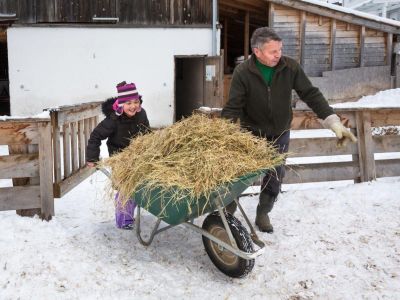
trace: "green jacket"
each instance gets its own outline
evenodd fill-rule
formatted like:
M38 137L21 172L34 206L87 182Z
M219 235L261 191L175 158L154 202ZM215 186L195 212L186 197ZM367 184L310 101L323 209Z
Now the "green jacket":
M292 117L292 89L294 89L302 100L316 113L319 118L324 119L334 112L318 88L314 87L299 64L294 60L288 57L282 56L276 68L270 88L263 78L255 63L256 58L254 54L249 59L236 67L232 79L229 95L229 99L222 111L222 117L228 118L236 121L239 117L242 126L252 131L255 135L267 137L278 136L290 128Z

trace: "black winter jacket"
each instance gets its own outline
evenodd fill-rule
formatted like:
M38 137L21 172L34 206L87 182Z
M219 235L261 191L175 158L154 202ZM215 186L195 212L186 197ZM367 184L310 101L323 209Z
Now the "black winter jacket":
M119 116L116 115L112 108L115 98L109 98L102 105L102 111L106 118L98 124L91 134L88 142L87 151L87 162L95 162L99 160L100 149L101 141L108 138L107 143L108 151L110 156L121 150L129 145L131 139L142 133L146 133L150 131L149 122L145 111L143 108L132 117L131 118L123 114Z
M228 102L222 112L222 117L229 118L235 120L239 118L242 126L253 132L256 136L271 137L278 136L290 128L292 117L292 109L291 105L292 93L293 88L302 100L316 113L319 118L324 119L334 112L318 88L314 87L298 63L294 60L288 57L282 56L277 66L270 86L267 85L256 65L256 58L254 54L249 59L236 67L232 79Z

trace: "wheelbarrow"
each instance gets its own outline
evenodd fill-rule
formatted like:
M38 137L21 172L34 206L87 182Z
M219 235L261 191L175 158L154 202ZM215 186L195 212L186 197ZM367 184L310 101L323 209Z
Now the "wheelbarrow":
M156 235L177 225L183 225L201 234L205 249L212 262L222 272L228 276L236 278L244 277L253 269L256 257L263 253L265 245L258 237L253 227L238 200L242 192L256 180L265 171L258 171L240 177L231 182L224 185L212 192L210 198L201 197L195 201L184 201L174 202L170 201L174 191L164 191L160 188L155 188L149 191L139 188L134 197L137 207L135 222L137 238L142 245L149 246ZM154 215L157 220L147 240L141 236L141 212L142 208ZM234 200L250 230L250 235L248 231L236 217L228 213L224 208ZM194 224L194 219L208 213L201 227ZM106 176L110 177L110 173L104 169L100 169ZM166 226L160 228L161 221L166 222Z

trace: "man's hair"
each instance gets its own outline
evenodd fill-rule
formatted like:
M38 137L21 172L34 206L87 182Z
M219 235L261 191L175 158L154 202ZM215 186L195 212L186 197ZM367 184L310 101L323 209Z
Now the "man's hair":
M258 48L260 49L264 44L269 42L272 41L282 41L282 40L274 30L268 27L261 27L256 29L253 33L250 41L251 43L251 48Z

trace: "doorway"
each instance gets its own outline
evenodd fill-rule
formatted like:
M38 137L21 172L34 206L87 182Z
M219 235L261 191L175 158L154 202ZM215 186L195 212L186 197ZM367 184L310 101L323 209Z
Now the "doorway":
M175 59L175 122L191 115L195 109L205 106L212 108L221 108L223 105L223 94L222 90L223 74L223 58L220 56L177 56Z
M0 29L0 115L10 115L10 106L9 85L8 59L7 36L7 26L1 26Z
M191 115L194 109L200 108L203 104L204 94L204 84L203 80L204 76L203 63L203 57L195 56L191 56L187 57L175 57L175 122Z

